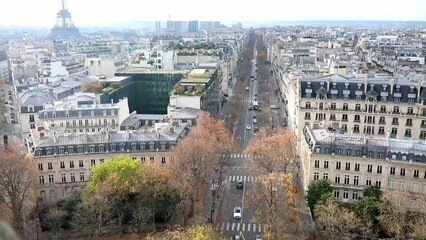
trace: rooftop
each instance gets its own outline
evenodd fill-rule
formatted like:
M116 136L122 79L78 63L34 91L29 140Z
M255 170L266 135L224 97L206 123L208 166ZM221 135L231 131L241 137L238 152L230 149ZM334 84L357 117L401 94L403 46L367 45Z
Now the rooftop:
M118 72L121 73L131 73L150 74L187 74L188 71L186 70L157 70L153 69L137 68L129 68Z

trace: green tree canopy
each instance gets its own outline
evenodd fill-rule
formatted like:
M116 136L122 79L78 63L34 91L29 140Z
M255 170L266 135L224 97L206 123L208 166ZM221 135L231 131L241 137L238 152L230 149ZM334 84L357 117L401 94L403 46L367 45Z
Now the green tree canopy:
M92 175L89 182L88 188L89 192L94 190L98 185L107 179L109 175L114 174L117 181L122 182L127 182L131 186L135 186L135 178L138 166L138 161L134 160L128 155L122 155L112 158L105 162L95 166L92 169Z
M327 198L325 197L321 196L325 194L329 194L332 192L332 188L328 180L324 179L314 181L310 183L308 187L307 196L308 204L312 212L313 212L315 205L321 200Z
M372 197L376 199L376 200L380 200L381 196L382 196L382 192L379 186L375 185L374 186L370 186L365 189L364 188L363 195L365 197Z

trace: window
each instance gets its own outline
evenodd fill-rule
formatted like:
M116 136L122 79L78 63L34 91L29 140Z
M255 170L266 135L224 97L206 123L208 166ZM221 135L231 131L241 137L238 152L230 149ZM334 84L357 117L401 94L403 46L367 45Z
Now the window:
M61 161L60 163L60 167L61 169L65 168L65 165L64 161Z
M34 115L29 115L29 122L31 123L35 122L35 120Z
M344 190L343 193L343 199L347 201L348 197L348 190Z
M41 190L40 193L40 198L44 200L46 199L46 195L45 190Z
M355 111L361 111L361 105L360 104L356 104L355 107Z
M166 157L161 157L161 163L164 164L166 163Z
M390 167L390 175L395 175L395 167Z
M341 162L336 162L336 169L339 170L341 169Z
M43 164L42 163L38 163L38 170L43 170Z
M354 122L360 122L360 115L355 115L354 118Z
M412 192L416 192L414 193L418 192L418 183L413 183L412 188Z
M389 189L394 189L394 186L395 182L392 178L390 181L389 179Z
M380 112L382 113L386 112L386 106L385 105L381 105L380 108Z
M311 102L306 102L305 105L306 108L311 108Z
M399 113L399 106L394 106L393 109L393 113Z
M379 187L380 189L381 185L381 179L376 179L376 181L375 185Z
M334 198L339 198L339 189L335 189L334 192Z
M319 160L315 160L315 168L319 168Z
M406 129L405 131L405 135L403 136L407 137L411 137L412 136L411 131L411 129Z
M345 170L350 170L350 164L348 161L345 166Z
M359 176L354 176L354 181L353 181L355 186L358 186L359 184Z
M145 161L145 157L141 157L141 162L144 163Z
M359 171L360 167L360 164L359 163L355 163L355 171Z
M330 121L335 121L336 119L335 114L330 114Z
M62 183L66 183L66 175L65 174L61 174L61 181Z
M71 182L76 182L75 177L75 173L70 173L70 176Z
M154 161L154 157L150 157L150 162L153 163Z
M340 176L341 175L337 174L335 176L335 182L336 184L340 184Z
M39 176L39 184L42 184L40 185L44 184L44 176Z
M385 128L381 126L382 127L379 127L378 135L379 134L380 135L384 135L385 133Z
M405 186L405 184L403 180L400 180L399 183L399 190L402 190L400 191L404 190Z
M30 129L35 129L35 124L33 123L30 124Z
M366 186L371 186L371 184L372 182L370 177L367 177L366 180Z
M310 113L311 112L306 112L305 115L304 119L305 118L307 120L311 118Z
M379 124L386 124L385 117L383 116L382 115L379 119Z
M83 160L79 160L79 167L84 167L84 161Z
M419 177L419 170L414 170L414 176L412 177L417 178Z
M426 137L426 131L421 131L420 134L419 138L421 139L425 139Z
M343 105L343 110L348 110L348 105L349 104L345 103Z
M413 114L413 107L408 107L407 110L407 114Z
M71 161L69 162L70 168L74 168L74 161Z
M52 170L53 169L52 162L49 162L48 165L48 170Z
M96 164L95 159L91 159L91 166L95 166Z
M359 133L359 125L354 125L354 126L353 130L354 128L353 132L355 133Z
M382 166L377 166L377 173L382 173Z
M357 200L358 198L358 193L355 189L353 192L352 198L353 200Z
M398 122L398 118L394 117L393 119L392 117L392 125L398 125L399 123Z
M405 168L401 168L400 170L400 174L401 176L405 176Z
M345 175L344 184L347 185L349 184L350 178L349 180L349 175Z
M372 166L373 165L369 164L367 166L367 172L370 172L371 174L372 170Z
M319 173L318 172L314 172L314 180L319 180Z
M329 161L324 161L324 168L328 168L329 164Z
M80 181L85 181L85 173L84 172L80 172Z
M328 173L323 173L323 179L329 180L328 179Z
M104 163L104 159L100 159L100 163Z
M336 110L336 103L331 103L331 107L330 105L331 110Z
M342 121L348 121L348 115L347 114L343 114L342 117Z
M406 122L406 126L413 126L412 119L407 119Z
M53 175L49 175L48 177L49 179L49 183L54 183L54 176Z

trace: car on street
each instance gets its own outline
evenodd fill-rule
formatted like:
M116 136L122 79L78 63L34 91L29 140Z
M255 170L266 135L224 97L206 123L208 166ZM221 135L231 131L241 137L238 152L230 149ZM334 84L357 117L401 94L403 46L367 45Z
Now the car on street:
M257 97L257 93L255 93L254 96Z
M280 108L279 105L270 105L270 109L279 109Z
M258 132L259 131L259 127L256 126L254 129L254 132Z
M262 240L262 239L260 235L256 235L254 239L255 240Z
M238 181L236 185L237 190L238 189L242 189L244 187L244 183L242 181Z
M233 218L240 219L241 219L242 214L242 210L241 207L235 207L233 213Z
M248 90L250 89L248 85L245 89L246 91L250 91Z
M240 235L235 235L233 238L233 240L241 240L241 239Z
M249 106L248 110L253 110L253 106Z
M257 119L254 118L253 120L253 124L257 124Z
M251 125L247 125L246 128L247 130L251 130Z
M253 117L253 119L256 119L257 116L254 112Z

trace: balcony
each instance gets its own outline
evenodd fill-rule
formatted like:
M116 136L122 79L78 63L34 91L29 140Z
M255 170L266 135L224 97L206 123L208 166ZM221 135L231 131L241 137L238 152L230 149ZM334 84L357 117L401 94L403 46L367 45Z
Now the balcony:
M397 122L392 122L392 125L399 125L399 123Z

